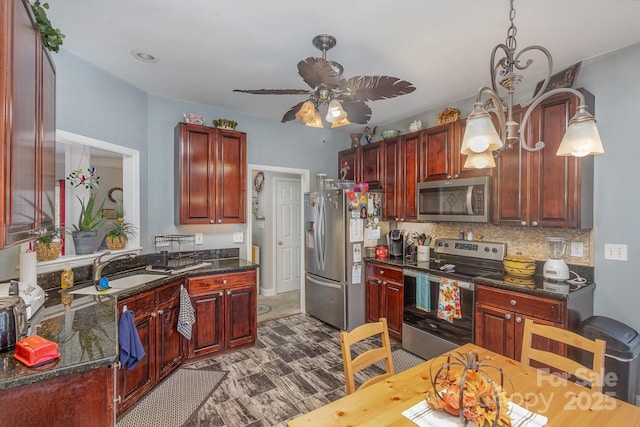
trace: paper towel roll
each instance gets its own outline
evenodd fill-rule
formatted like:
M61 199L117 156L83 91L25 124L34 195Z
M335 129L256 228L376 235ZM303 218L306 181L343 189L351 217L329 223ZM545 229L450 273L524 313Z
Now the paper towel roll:
M19 258L19 281L24 283L33 285L37 284L37 276L36 272L37 256L36 252L21 252Z

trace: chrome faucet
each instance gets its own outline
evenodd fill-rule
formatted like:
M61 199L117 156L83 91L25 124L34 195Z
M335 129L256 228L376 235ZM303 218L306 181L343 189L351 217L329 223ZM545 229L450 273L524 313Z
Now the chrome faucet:
M134 254L121 254L107 260L103 262L101 260L103 256L111 254L110 250L105 252L101 253L98 257L93 260L93 280L98 282L101 278L102 272L105 267L109 264L114 261L129 258L133 258L137 256Z

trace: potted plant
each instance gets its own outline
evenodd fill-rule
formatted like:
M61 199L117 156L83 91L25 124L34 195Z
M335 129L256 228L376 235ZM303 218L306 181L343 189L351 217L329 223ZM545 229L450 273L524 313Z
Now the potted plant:
M72 235L77 256L81 255L93 253L96 247L97 235L98 230L105 224L106 218L102 218L102 211L105 201L103 200L97 209L93 211L96 204L96 196L92 193L89 198L85 203L84 199L77 197L81 204L81 208L78 223L73 225Z
M57 228L56 228L51 231L43 230L40 236L35 239L34 250L36 253L36 257L38 261L48 261L57 259L60 254L62 245L61 234L64 232Z
M121 250L125 248L129 236L135 235L134 226L120 217L109 224L105 238L105 242L108 249L113 250Z

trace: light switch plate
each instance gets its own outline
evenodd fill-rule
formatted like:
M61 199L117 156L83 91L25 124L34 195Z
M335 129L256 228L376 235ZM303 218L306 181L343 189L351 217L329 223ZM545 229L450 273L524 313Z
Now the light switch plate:
M608 260L612 260L627 261L627 244L605 244L605 251L604 258Z
M204 244L203 243L203 233L196 233L195 236L195 244L200 245Z
M243 232L234 232L233 235L233 242L236 243L242 243L243 241Z
M584 255L584 250L583 243L581 242L571 242L570 247L570 256L573 257L583 257Z

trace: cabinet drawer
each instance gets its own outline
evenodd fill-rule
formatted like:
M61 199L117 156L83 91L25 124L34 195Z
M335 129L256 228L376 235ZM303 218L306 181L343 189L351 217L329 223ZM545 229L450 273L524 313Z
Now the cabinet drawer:
M221 274L209 276L197 277L188 279L188 288L190 293L197 293L243 285L254 284L256 283L256 271L247 271L243 272Z
M127 309L133 311L137 320L141 317L154 311L155 309L155 291L151 290L141 294L127 298L122 301L118 304L119 312L121 314L125 305L126 305Z
M476 294L476 304L483 304L550 321L554 323L565 324L565 306L562 301L553 299L547 298L483 286L478 286Z
M396 269L385 265L377 264L370 264L367 270L367 274L371 276L376 276L376 277L400 283L403 283L403 271L400 269Z

